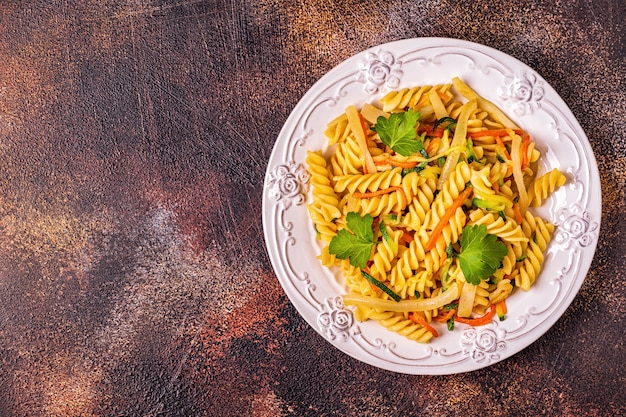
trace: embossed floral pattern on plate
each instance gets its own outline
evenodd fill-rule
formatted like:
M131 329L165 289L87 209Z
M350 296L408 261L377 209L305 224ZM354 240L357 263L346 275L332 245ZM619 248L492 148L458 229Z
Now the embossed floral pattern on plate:
M304 203L306 193L308 188L308 183L310 176L304 165L292 163L286 164L282 164L275 167L269 174L266 183L268 195L273 198L285 208L289 208L293 202L297 205Z

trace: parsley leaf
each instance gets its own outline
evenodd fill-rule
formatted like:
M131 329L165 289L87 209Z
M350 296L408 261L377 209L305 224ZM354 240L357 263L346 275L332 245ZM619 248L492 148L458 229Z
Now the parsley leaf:
M409 111L398 113L392 113L387 119L383 116L379 116L376 123L371 129L378 133L383 143L388 146L397 153L404 156L408 156L423 149L423 144L421 140L416 140L417 135L416 126L418 120L420 116L420 112L412 109L407 110Z
M502 242L498 241L495 235L487 233L487 229L485 225L475 225L471 226L467 226L463 229L460 242L461 248L461 252L458 256L461 269L468 283L478 285L481 279L486 279L498 269L503 259L507 253L507 248Z
M363 218L357 212L349 212L346 217L346 224L349 231L345 229L339 230L337 234L331 240L329 244L329 252L340 259L349 259L351 265L364 269L371 254L371 248L375 243L373 242L374 236L372 228L373 220L372 215L366 214Z

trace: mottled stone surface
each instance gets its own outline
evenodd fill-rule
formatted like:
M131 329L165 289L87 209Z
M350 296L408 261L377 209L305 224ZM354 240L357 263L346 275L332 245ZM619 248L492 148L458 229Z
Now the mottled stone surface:
M489 415L610 416L626 413L624 328L626 267L626 3L620 0L578 1L361 1L325 2L188 0L184 1L11 1L0 1L0 416L432 416ZM298 100L319 77L354 53L383 42L419 36L453 37L486 44L520 59L537 70L566 101L588 135L600 168L604 207L597 254L580 292L561 320L537 342L515 356L483 370L453 376L408 376L380 370L352 359L334 348L303 321L282 291L265 251L261 221L261 202L264 171L277 134Z

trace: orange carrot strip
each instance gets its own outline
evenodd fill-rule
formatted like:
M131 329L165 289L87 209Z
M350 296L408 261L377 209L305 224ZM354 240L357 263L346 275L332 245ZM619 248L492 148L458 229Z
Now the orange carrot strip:
M529 161L528 148L529 148L530 140L530 136L526 133L523 138L521 153L522 160L521 163L521 167L524 168L528 165Z
M443 136L444 130L443 128L436 128L435 130L433 125L420 125L417 130L418 135L426 132L427 136L433 137L437 137L441 138Z
M510 155L503 142L501 137L497 136L495 139L497 143L502 149L504 153L506 158L510 160L511 159Z
M397 191L401 194L403 201L402 208L404 209L408 203L406 196L402 187L396 186L390 186L392 187L371 192L364 192L366 193L356 192L351 195L355 198L371 198L390 193Z
M457 322L474 326L479 326L484 325L490 323L494 315L495 315L496 309L494 305L491 305L490 310L482 316L475 318L466 318L455 315L455 322Z
M438 224L434 229L429 239L424 248L427 252L428 251L432 250L435 245L438 238L442 231L456 211L464 202L468 198L472 191L472 187L466 187L446 210L443 215L440 219Z
M432 155L433 153L433 149L437 149L439 147L441 140L438 138L436 137L431 140L426 148L426 151L428 155Z
M500 193L499 188L498 181L496 181L492 183L492 187L494 191L495 191L497 195L498 194Z
M379 161L375 161L375 165L379 166L384 165L391 165L396 167L405 168L411 168L415 167L418 163L417 161L397 161L391 158L387 158Z
M428 331L435 337L439 337L438 333L435 328L430 325L425 318L420 314L414 312L409 314L409 316L413 322L418 324L425 328Z
M404 231L401 237L401 240L406 243L411 243L414 239L413 235L405 231Z
M391 187L384 189L377 190L372 192L355 192L351 195L355 198L371 198L390 193L397 191L403 191L402 187L396 186L391 186Z
M513 206L512 206L516 222L519 224L521 224L523 220L523 218L519 209L518 205L514 202L513 201Z
M471 138L476 138L490 136L496 137L509 136L509 131L506 129L498 129L494 130L485 130L481 131L471 132L467 135ZM512 131L516 134L520 135L524 132L520 129L515 129Z
M370 173L375 173L376 171L374 163L370 152L368 146L368 138L367 131L368 129L366 125L363 117L361 113L357 113L362 130L362 138L359 139L359 135L357 135L357 140L360 148L363 155L364 162L363 169L365 174Z
M495 309L498 316L500 320L504 320L505 316L507 312L507 308L505 302L505 300L502 300L495 305Z
M438 322L444 323L446 322L456 313L456 309L450 309L446 314L438 316L433 319L437 321Z
M440 259L439 268L442 268L445 263L447 260L447 254L444 252L441 257Z

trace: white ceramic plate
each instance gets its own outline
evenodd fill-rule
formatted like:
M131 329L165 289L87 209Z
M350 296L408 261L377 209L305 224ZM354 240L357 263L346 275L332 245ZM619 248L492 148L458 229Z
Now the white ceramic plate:
M449 374L471 371L491 365L520 351L542 336L564 313L580 288L593 258L599 232L601 213L601 192L598 170L588 139L568 107L550 85L533 70L521 62L503 53L485 46L464 41L440 38L417 38L380 45L349 58L321 78L303 97L287 120L276 142L267 167L263 198L263 224L267 247L274 270L287 295L304 319L335 347L359 360L384 369L411 374ZM356 322L350 309L342 307L342 296L346 291L340 278L321 265L316 257L320 250L306 207L310 199L309 177L305 163L306 151L326 148L323 132L328 122L343 112L348 105L362 106L365 102L375 102L391 89L449 82L457 75L483 96L494 102L535 139L542 154L540 170L544 172L555 167L567 174L568 182L550 197L536 213L557 225L552 241L548 248L544 266L534 285L528 292L516 291L507 301L508 312L506 320L475 328L458 324L452 333L442 328L439 337L427 344L419 344L387 330L375 322Z

